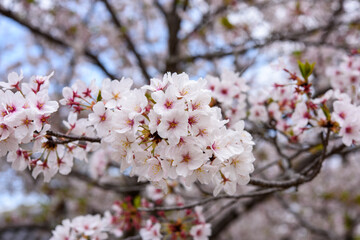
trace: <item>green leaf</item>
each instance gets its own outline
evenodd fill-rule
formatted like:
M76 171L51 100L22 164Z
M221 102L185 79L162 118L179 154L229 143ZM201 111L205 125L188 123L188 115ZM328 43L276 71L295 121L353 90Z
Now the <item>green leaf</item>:
M139 195L135 197L134 200L134 204L135 208L139 208L141 205L141 195L140 197Z
M315 62L310 65L307 61L305 64L305 65L307 76L310 76L312 74L315 64Z
M226 16L225 16L221 18L220 21L220 22L226 29L231 30L235 28L235 26L231 23L230 22Z
M323 144L321 143L319 144L318 144L310 148L309 151L310 153L314 154L323 150Z
M315 66L315 62L311 64L309 64L309 62L302 63L301 61L298 61L298 64L301 74L306 81L308 78L313 72Z
M232 4L232 0L223 0L223 4L225 5L229 5ZM251 2L251 1L250 0L250 2ZM249 3L248 2L248 4L249 4Z
M322 194L322 198L324 198L326 200L330 200L335 198L335 197L334 193L330 192L326 192Z
M302 53L302 51L294 51L292 54L296 57L301 57Z
M305 78L306 74L305 73L305 68L304 64L300 61L298 61L298 65L302 76Z
M123 25L120 29L120 30L122 33L126 33L127 32L127 28L124 26Z
M359 206L360 204L360 195L357 195L354 200Z
M87 211L87 207L88 203L87 198L81 197L82 198L78 198L77 202L78 206L78 210L82 213L85 213Z
M327 120L330 121L331 119L331 115L330 111L327 107L326 105L322 105L321 108L324 114L325 115Z
M347 202L348 201L350 197L350 193L347 191L343 191L340 195L340 200L343 202Z
M68 29L68 33L73 35L76 34L77 30L77 26L72 26Z
M350 229L353 224L353 220L346 212L344 215L344 225L347 230Z
M98 102L102 100L101 91L100 89L97 97L97 102Z

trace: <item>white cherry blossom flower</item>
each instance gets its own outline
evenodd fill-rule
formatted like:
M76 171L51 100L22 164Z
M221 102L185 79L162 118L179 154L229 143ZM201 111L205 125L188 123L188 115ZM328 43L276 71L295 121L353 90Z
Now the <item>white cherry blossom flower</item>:
M153 157L151 158L146 160L146 164L148 169L147 174L148 178L152 181L160 181L165 175L165 173L162 167L161 161L158 159Z
M301 102L297 104L294 112L291 118L295 126L295 130L304 128L308 123L311 118L311 115L307 106L305 102Z
M136 90L132 90L131 94L127 95L126 99L124 99L120 102L125 102L120 104L122 104L122 108L121 109L127 110L130 112L129 115L130 118L134 118L138 116L139 116L146 111L146 107L148 106L148 102L147 98L143 89L134 89Z
M109 131L111 128L111 123L112 115L110 111L111 110L106 109L104 103L102 102L97 102L93 107L93 113L89 114L88 118L90 123L93 124L99 136L102 137L108 135Z
M340 130L339 135L342 136L342 140L345 145L348 146L352 145L353 141L358 142L360 141L360 131L359 118L352 118L354 119L349 119L343 122L342 126Z
M48 164L49 163L45 160L46 161L42 161L39 159L36 163L36 164L32 172L32 176L36 179L39 174L42 173L43 173L44 177L44 182L50 182L51 178L57 173L57 169Z
M259 121L262 122L267 122L268 120L268 113L265 107L266 106L260 105L254 105L250 110L250 114L249 119L255 122Z
M183 145L180 150L175 156L176 171L178 175L186 177L187 176L192 173L192 171L198 168L204 164L209 158L209 156L203 153L203 151L196 146L192 145Z
M143 89L153 91L151 92L161 91L165 89L169 81L169 78L165 76L167 76L167 74L166 73L161 81L161 79L153 78L150 79L150 85L145 85L141 88ZM169 72L168 74L170 74Z
M14 89L20 90L20 83L23 78L23 74L21 70L20 75L18 73L14 72L9 73L8 76L8 82L0 82L0 85L3 89L8 90L6 89L11 89L16 88Z
M177 89L172 85L166 89L165 94L163 91L159 91L152 93L151 97L155 100L156 104L153 106L153 110L158 114L162 115L172 110L177 109L184 109L185 107L185 103L183 99L178 100L177 96L176 95Z
M143 240L160 240L162 239L162 235L160 232L161 225L158 223L153 224L151 220L147 220L146 222L146 226L145 227L140 229L140 235Z
M244 148L241 144L239 144L234 140L237 139L237 133L234 131L226 131L225 128L220 129L222 130L218 130L213 133L213 140L211 146L210 146L214 153L216 157L220 159L221 161L225 161L234 155L240 154L243 152Z
M4 156L6 155L8 151L16 151L18 148L18 141L15 137L14 135L10 135L6 138L1 138L0 143L0 157ZM1 129L1 125L0 127Z
M89 163L89 172L91 177L95 179L97 179L104 175L108 165L110 159L109 158L108 154L109 154L107 150L103 149L98 149L100 150L96 151L91 155Z
M216 173L213 179L214 182L216 186L213 192L214 196L216 196L221 192L219 191L224 190L227 194L232 195L234 195L236 191L237 182L237 178L235 174L231 171L225 167L226 168L222 168L218 173Z
M72 230L71 225L71 223L69 219L66 219L62 221L62 225L60 225L56 226L55 230L52 231L52 238L51 236L50 240L65 240L63 239L70 240L75 240L77 239L75 234Z
M35 94L41 91L46 91L47 93L50 83L50 79L54 74L54 72L51 72L49 75L45 76L32 76L29 83L23 83L21 87L22 92L26 95L31 92L35 93Z
M15 151L10 151L7 157L7 162L11 162L12 164L12 168L18 171L22 171L26 169L28 167L29 163L29 154L25 151L24 151L20 148Z
M188 132L188 115L186 112L178 110L174 110L169 112L163 116L159 125L158 126L157 131L159 135L163 138L167 138L170 144L173 145L177 144L182 136L186 136Z
M13 127L15 136L19 141L20 142L26 143L30 141L33 137L33 132L35 131L39 131L41 130L41 126L35 124L35 120L36 120L34 111L31 109L24 109L24 110L17 114L12 116L9 116L8 120L9 126Z
M354 116L353 114L358 111L359 108L356 107L349 102L345 101L335 101L333 105L334 107L334 111L332 115L337 122L339 122L339 123L341 127L344 123L344 122L348 120Z
M190 234L193 238L195 240L208 240L211 235L211 224L206 224L202 223L204 224L200 224L193 226L190 230Z
M57 110L59 106L57 102L55 101L49 101L49 96L47 92L45 91L41 91L36 94L32 92L26 95L26 99L31 107L33 109L37 111L37 114L49 114L57 111Z
M101 95L103 99L106 102L105 106L109 108L121 107L121 100L128 94L133 83L132 79L126 78L122 78L120 81L116 80L111 81L111 80L107 78L103 81L101 91Z

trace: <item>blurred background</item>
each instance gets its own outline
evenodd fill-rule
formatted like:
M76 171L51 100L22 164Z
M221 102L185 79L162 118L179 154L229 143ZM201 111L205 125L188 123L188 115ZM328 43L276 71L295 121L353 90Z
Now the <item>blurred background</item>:
M226 68L239 72L253 89L269 86L276 81L288 78L281 69L297 70L297 60L317 62L312 80L317 94L325 92L331 86L326 74L327 66L338 64L342 58L360 49L360 1L354 0L132 0L0 0L0 81L7 81L7 75L12 71L23 72L26 80L32 75L47 75L55 70L50 89L54 99L60 99L62 88L70 85L78 79L88 82L94 80L99 86L104 78L119 79L130 76L137 87L147 84L152 77L160 77L167 72L185 72L193 79L209 74L218 75ZM213 239L262 239L360 239L360 218L359 159L356 153L337 155L326 162L325 168L314 181L280 195L241 202L222 215L213 225ZM77 164L78 172L68 176L58 176L47 185L41 180L34 180L28 172L15 172L11 168L4 158L0 163L0 239L49 239L51 231L62 219L88 213L101 213L117 199L136 191L132 189L102 188L97 183L114 175L124 187L135 184L136 180L119 174L109 166L106 176L99 180L89 175L85 165ZM279 157L275 145L256 138L256 169L268 165L265 177L277 174L279 166L273 161ZM54 117L53 122L59 131L63 128L60 118ZM59 117L66 117L68 110L62 109L59 113Z

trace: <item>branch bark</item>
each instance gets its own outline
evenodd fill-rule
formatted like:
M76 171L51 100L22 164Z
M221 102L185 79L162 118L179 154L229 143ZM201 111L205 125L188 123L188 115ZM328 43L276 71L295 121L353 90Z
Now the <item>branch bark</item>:
M181 206L160 207L146 208L138 208L138 211L146 212L161 211L176 211L183 210L195 207L201 205L203 205L210 202L215 201L222 199L239 199L256 197L268 195L275 192L283 190L280 188L270 188L268 189L262 189L243 194L236 195L230 196L232 195L222 195L214 197L210 197L190 204L188 204Z
M56 132L50 130L45 133L49 136L53 136L59 138L63 138L68 140L70 140L62 143L63 144L68 143L74 141L80 141L95 142L99 143L101 142L101 138L94 138L83 136L76 136L64 134ZM61 144L60 142L59 144Z
M139 68L140 68L143 75L146 83L150 83L150 78L151 78L148 72L147 73L147 68L140 54L137 50L132 40L128 34L124 26L121 22L116 13L114 9L107 0L102 0L111 16L113 22L118 29L118 30L120 34L125 40L129 49L135 56L137 60Z
M0 14L16 22L26 28L33 33L38 36L42 38L48 42L56 45L63 48L68 49L73 49L71 45L69 44L64 40L54 36L51 34L42 30L38 27L34 26L24 19L21 18L15 14L11 11L6 9L2 6L0 4ZM85 48L83 53L86 57L92 61L94 65L98 66L104 73L106 75L110 78L113 79L118 79L118 77L112 73L109 72L109 71L101 61L100 62L99 56L87 48Z
M250 50L263 48L275 42L283 41L296 42L302 43L307 46L322 46L334 48L349 51L350 47L346 45L338 45L330 43L324 43L320 41L308 41L303 38L317 33L321 31L325 31L328 27L328 25L326 25L300 32L295 32L288 34L272 33L270 37L262 42L256 41L250 46L246 47L236 46L231 50L221 50L204 54L191 55L187 56L180 56L178 57L170 56L169 63L184 62L191 62L198 59L202 59L211 60L228 56L233 55L239 55L244 54ZM334 23L334 27L337 27L341 25L360 24L360 18L351 22L342 22Z

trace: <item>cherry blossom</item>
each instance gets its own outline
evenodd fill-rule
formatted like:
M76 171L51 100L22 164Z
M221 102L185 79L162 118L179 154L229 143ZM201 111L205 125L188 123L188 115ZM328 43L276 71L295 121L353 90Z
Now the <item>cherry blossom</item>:
M105 106L103 102L97 102L93 107L93 113L89 114L89 120L90 124L94 125L94 127L96 130L98 135L101 137L107 136L111 127L111 121L112 115L110 114L110 110L105 109Z
M194 240L207 240L211 234L211 225L209 224L200 224L192 227L190 231L190 235L192 236Z
M174 110L164 115L161 119L161 121L157 128L157 131L160 137L168 139L170 144L174 145L178 143L180 139L180 137L185 136L187 135L188 125L188 113L177 110Z
M115 80L111 81L111 80L107 78L102 82L101 95L104 100L106 103L106 107L111 108L120 107L122 98L125 97L130 90L131 86L132 86L133 82L131 79L127 78L122 79L121 81Z
M51 240L70 239L99 239L99 240L108 238L107 230L108 224L105 218L103 219L98 215L87 215L85 216L80 216L76 217L70 221L69 219L63 220L62 225L57 226L53 232L53 236L52 236Z
M17 68L23 62L12 59L18 55L27 58L41 70L48 65L56 68L56 74L27 77L21 72L11 72L0 84L0 154L13 169L47 182L51 202L57 205L55 215L65 206L72 219L67 219L54 229L51 240L132 238L153 239L206 239L219 236L219 227L232 222L229 216L237 217L239 207L247 211L261 201L239 200L247 197L268 196L275 192L294 189L304 192L303 184L312 180L319 174L326 175L325 187L350 174L330 175L325 169L351 162L360 143L360 99L359 14L360 4L355 0L323 1L225 1L221 0L171 1L101 1L66 1L5 1L0 6L2 16L21 25L27 32L36 33L37 38L25 37L25 41L42 45L35 49L27 46L25 54L13 54L2 62L7 69ZM229 231L246 228L251 238L261 238L255 227L263 228L270 239L285 238L271 236L271 231L285 232L289 229L301 232L300 238L308 233L329 239L337 239L349 235L357 235L356 216L348 209L340 216L323 219L335 219L335 227L342 234L333 234L322 225L316 226L317 218L310 219L315 224L307 224L307 219L320 211L306 211L303 221L299 206L285 203L299 198L279 194L275 200L283 204L300 224L282 224L270 231L258 224L233 224ZM324 193L334 204L338 196L350 206L359 199L340 187L332 194ZM76 216L77 204L95 205L94 215ZM67 184L81 187L74 194L67 189L58 200L52 190ZM14 43L5 38L4 52L12 51ZM118 199L109 210L105 204L108 196ZM269 215L272 223L283 217L266 214L259 217L260 221ZM266 68L278 60L277 73ZM111 78L88 80L101 74ZM100 199L93 204L90 200L92 193ZM99 69L87 72L89 63ZM58 92L62 92L62 99L55 101ZM318 187L316 196L325 198ZM241 72L222 70L226 66ZM48 46L56 46L55 50L48 51ZM73 84L60 89L63 83ZM217 225L211 230L210 221ZM240 215L250 219L252 214ZM24 72L29 72L28 66L24 66ZM295 220L287 215L283 219ZM6 217L6 221L19 220ZM333 159L340 160L333 166ZM62 57L61 61L56 60L57 55ZM84 81L73 78L84 77Z
M6 89L11 89L16 88L14 89L20 90L20 82L23 78L23 74L21 70L20 76L18 73L14 72L9 73L8 78L8 82L0 82L0 85L3 89L8 90Z
M140 235L143 240L158 240L162 239L162 236L160 232L160 227L161 227L159 223L152 224L151 220L147 220L145 228L140 229Z

